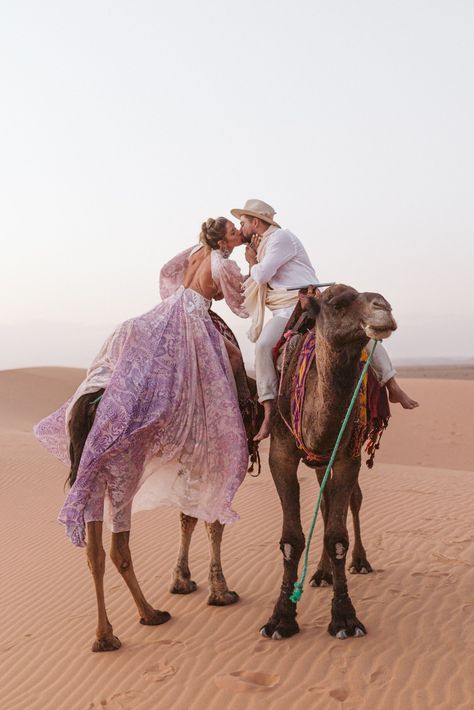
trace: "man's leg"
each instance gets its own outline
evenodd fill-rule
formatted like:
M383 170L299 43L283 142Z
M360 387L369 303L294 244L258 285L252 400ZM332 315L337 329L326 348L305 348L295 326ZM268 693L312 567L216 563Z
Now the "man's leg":
M278 388L278 379L273 360L273 355L272 351L283 333L288 319L286 317L274 316L265 325L260 336L256 342L255 359L257 390L259 402L264 406L264 419L260 429L254 439L259 441L269 436L270 430L270 421L273 402L277 396Z
M371 365L380 385L387 387L390 402L395 403L400 403L403 408L408 409L412 409L418 407L419 403L411 398L399 385L395 377L396 373L389 356L385 348L382 343L378 343L374 353ZM369 346L373 345L373 341L370 341Z

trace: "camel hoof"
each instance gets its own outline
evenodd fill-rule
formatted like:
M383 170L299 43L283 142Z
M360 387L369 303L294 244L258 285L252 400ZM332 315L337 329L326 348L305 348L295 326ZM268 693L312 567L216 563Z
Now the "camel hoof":
M296 634L300 631L299 627L296 621L295 620L287 622L280 621L277 626L275 626L268 624L261 630L261 634L263 629L265 630L265 635L273 640L280 640L288 638Z
M93 644L91 648L92 652L105 652L118 650L121 646L121 642L117 637L113 635L113 636L101 639L97 639Z
M154 626L163 624L170 620L172 616L168 612L164 611L154 610L154 613L148 618L143 618L145 617L140 618L140 624L145 625Z
M364 559L364 561L353 562L348 570L352 574L368 574L372 572L372 568L368 561Z
M328 632L333 636L339 639L346 639L350 637L365 635L366 631L365 627L358 619L355 614L355 610L348 595L342 595L333 599L332 604L332 611L331 620L328 627Z
M197 585L195 581L191 580L175 580L169 591L173 594L177 594L186 595L195 592L197 589Z
M262 637L267 638L271 638L272 636L268 631L266 626L264 626L260 628L259 633Z
M332 574L323 570L318 569L310 580L310 586L315 587L328 587L333 585Z
M240 599L239 595L233 591L229 591L219 594L210 594L207 601L207 604L213 606L225 606L237 603Z

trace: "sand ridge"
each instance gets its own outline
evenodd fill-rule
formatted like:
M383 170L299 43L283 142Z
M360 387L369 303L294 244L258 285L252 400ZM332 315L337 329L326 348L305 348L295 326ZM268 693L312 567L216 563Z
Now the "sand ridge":
M105 583L109 615L124 646L114 654L91 654L96 619L93 587L83 551L73 548L55 519L64 497L66 470L35 441L30 426L72 394L84 372L62 368L33 368L0 372L0 483L2 494L2 630L0 642L1 710L100 708L174 709L313 708L469 708L472 698L474 535L471 522L474 499L474 464L471 429L474 382L409 380L409 392L424 404L412 414L396 410L373 470L360 473L364 499L361 516L363 538L374 574L349 577L350 594L369 635L362 639L336 640L327 635L331 590L306 587L298 609L302 633L279 643L259 637L258 628L269 616L281 582L280 505L266 464L259 479L247 478L234 501L242 520L224 531L223 565L230 587L241 594L241 603L225 608L206 607L208 545L202 523L196 529L190 555L192 575L198 584L197 593L184 597L169 595L168 588L177 550L179 525L177 511L164 509L140 513L133 518L131 544L137 576L151 602L174 615L168 624L158 627L141 626L128 590L108 560ZM302 517L307 532L317 489L312 470L300 466ZM315 568L320 555L321 525L319 520L309 568Z

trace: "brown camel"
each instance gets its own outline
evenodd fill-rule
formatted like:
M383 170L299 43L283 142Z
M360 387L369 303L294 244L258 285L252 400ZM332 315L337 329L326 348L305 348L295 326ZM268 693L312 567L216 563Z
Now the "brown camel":
M308 311L316 320L315 350L316 362L308 374L302 419L302 432L306 448L329 459L358 379L361 350L371 338L380 339L388 337L396 328L389 303L378 293L360 293L348 286L339 284L328 288L319 299L309 298ZM354 517L355 542L350 572L362 573L371 571L360 536L359 513L363 495L357 482L362 458L354 458L351 443L358 410L354 408L343 437L324 491L321 510L324 522L324 551L311 583L315 587L325 582L334 584L329 634L342 638L365 635L366 629L358 618L348 593L345 566L349 542L346 524L349 505ZM280 594L270 618L260 631L261 635L277 640L294 635L299 629L296 619L296 605L290 599L298 573L298 564L306 543L300 517L299 485L296 471L303 455L280 415L290 420L289 393L298 357L297 336L288 351L282 377L280 407L273 414L270 448L270 467L283 510L283 523L280 547L283 554L283 577ZM317 466L316 472L320 484L325 472L325 466Z
M98 622L95 641L92 646L92 651L111 651L120 648L121 642L114 634L106 610L103 580L105 571L105 553L102 542L102 522L88 522L86 535L88 564L94 579L98 611ZM129 544L130 532L112 533L110 557L129 588L137 607L141 623L145 625L160 625L172 618L168 612L154 609L147 601L140 587L134 571ZM84 395L78 399L72 410L69 423L71 468L68 480L70 487L74 484L86 439L93 424L100 396L105 391L101 389L93 393ZM209 589L207 604L215 606L225 606L236 602L240 599L237 593L228 589L221 563L221 545L224 527L220 522L205 523L210 547ZM170 591L176 594L190 594L198 588L191 578L188 561L190 541L198 519L180 513L181 542ZM242 372L235 372L239 396L244 386L251 399L243 402L242 409L252 463L258 458L258 449L253 442L255 432L261 424L262 412L256 412L256 390L255 381L247 377L241 361ZM227 330L226 335L230 338L231 331Z

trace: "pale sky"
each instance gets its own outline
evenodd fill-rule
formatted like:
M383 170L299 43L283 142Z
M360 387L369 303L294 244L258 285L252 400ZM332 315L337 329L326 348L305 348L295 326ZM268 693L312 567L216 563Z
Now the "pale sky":
M361 290L380 291L391 303L400 328L386 345L393 357L474 357L474 136L474 3L470 0L325 0L260 0L180 2L142 1L0 0L0 135L1 335L0 368L46 365L86 366L116 324L157 305L159 268L171 256L196 242L202 220L240 206L251 196L265 200L276 209L278 221L301 237L321 279L347 283ZM246 324L220 305L218 310L236 330L249 363L253 349L246 339Z

